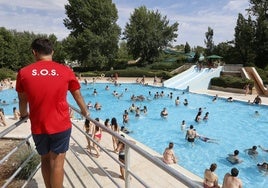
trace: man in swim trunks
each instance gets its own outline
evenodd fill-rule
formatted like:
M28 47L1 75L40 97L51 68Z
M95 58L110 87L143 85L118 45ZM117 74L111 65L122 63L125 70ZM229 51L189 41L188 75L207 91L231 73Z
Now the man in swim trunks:
M190 129L188 129L186 135L185 139L189 142L193 144L195 140L195 139L197 136L196 130L194 129L193 125L190 125Z
M73 71L68 67L59 63L52 61L53 50L53 46L52 42L44 38L39 38L34 40L31 46L32 48L32 52L36 61L33 63L19 70L17 77L16 90L18 93L19 103L19 107L21 118L29 117L31 121L31 129L33 138L38 152L41 156L41 168L44 181L46 187L63 187L64 169L64 163L66 151L69 149L69 143L71 132L71 124L69 110L69 106L66 97L69 90L81 110L82 115L86 116L90 115L80 92L80 85ZM29 107L29 115L28 112L28 105Z

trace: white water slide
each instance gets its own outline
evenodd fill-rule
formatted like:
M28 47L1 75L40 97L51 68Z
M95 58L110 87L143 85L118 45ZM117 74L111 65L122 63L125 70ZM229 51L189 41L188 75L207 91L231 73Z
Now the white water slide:
M197 66L192 66L192 67L185 71L169 79L164 82L164 86L169 88L173 88L192 91L203 90L208 89L210 82L211 78L218 77L220 76L220 72L222 71L222 66L217 67L219 68L215 68L209 69L210 68L205 68L200 71L195 67Z

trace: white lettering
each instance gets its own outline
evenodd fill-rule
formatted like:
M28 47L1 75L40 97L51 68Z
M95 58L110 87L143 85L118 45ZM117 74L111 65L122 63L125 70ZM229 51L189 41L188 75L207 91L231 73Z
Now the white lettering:
M32 70L32 75L35 76L37 75L37 70L35 69Z
M58 76L57 72L55 69L49 70L45 69L41 69L39 72L37 69L32 69L32 76Z
M55 69L52 69L51 72L51 76L56 76L57 74Z
M49 71L48 73L48 70L44 69L43 68L40 72L41 75L44 76L48 75Z

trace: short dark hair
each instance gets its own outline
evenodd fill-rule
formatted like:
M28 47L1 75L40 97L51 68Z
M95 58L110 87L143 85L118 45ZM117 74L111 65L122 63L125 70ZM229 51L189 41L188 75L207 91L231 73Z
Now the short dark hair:
M53 51L53 46L52 42L48 39L44 38L38 38L36 39L32 42L31 47L34 51L39 53L43 55L50 55Z
M213 173L217 167L217 164L216 163L212 163L210 167L210 169Z
M236 168L232 168L231 170L231 174L233 177L237 177L239 173L239 170Z
M239 154L239 150L235 150L234 153L234 155L238 155Z
M172 149L174 145L173 141L172 143L171 141L169 144L169 149Z

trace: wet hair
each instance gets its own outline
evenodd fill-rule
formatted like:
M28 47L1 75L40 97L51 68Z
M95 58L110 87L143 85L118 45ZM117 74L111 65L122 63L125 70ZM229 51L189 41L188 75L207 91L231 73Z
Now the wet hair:
M253 146L252 149L255 150L257 149L257 146Z
M171 141L169 144L169 149L172 149L174 145L173 141L172 143Z
M192 125L190 125L190 129L193 129L195 127Z
M35 50L33 51L40 53L38 54L46 55L50 55L53 51L53 46L52 42L48 39L44 38L38 38L34 40L31 45L32 50Z
M217 164L216 163L212 163L210 167L210 171L214 172L216 170L217 166Z
M238 149L237 151L236 149L234 152L234 155L238 155L239 153Z
M231 170L231 174L233 177L237 177L239 173L239 170L236 168L232 168Z

